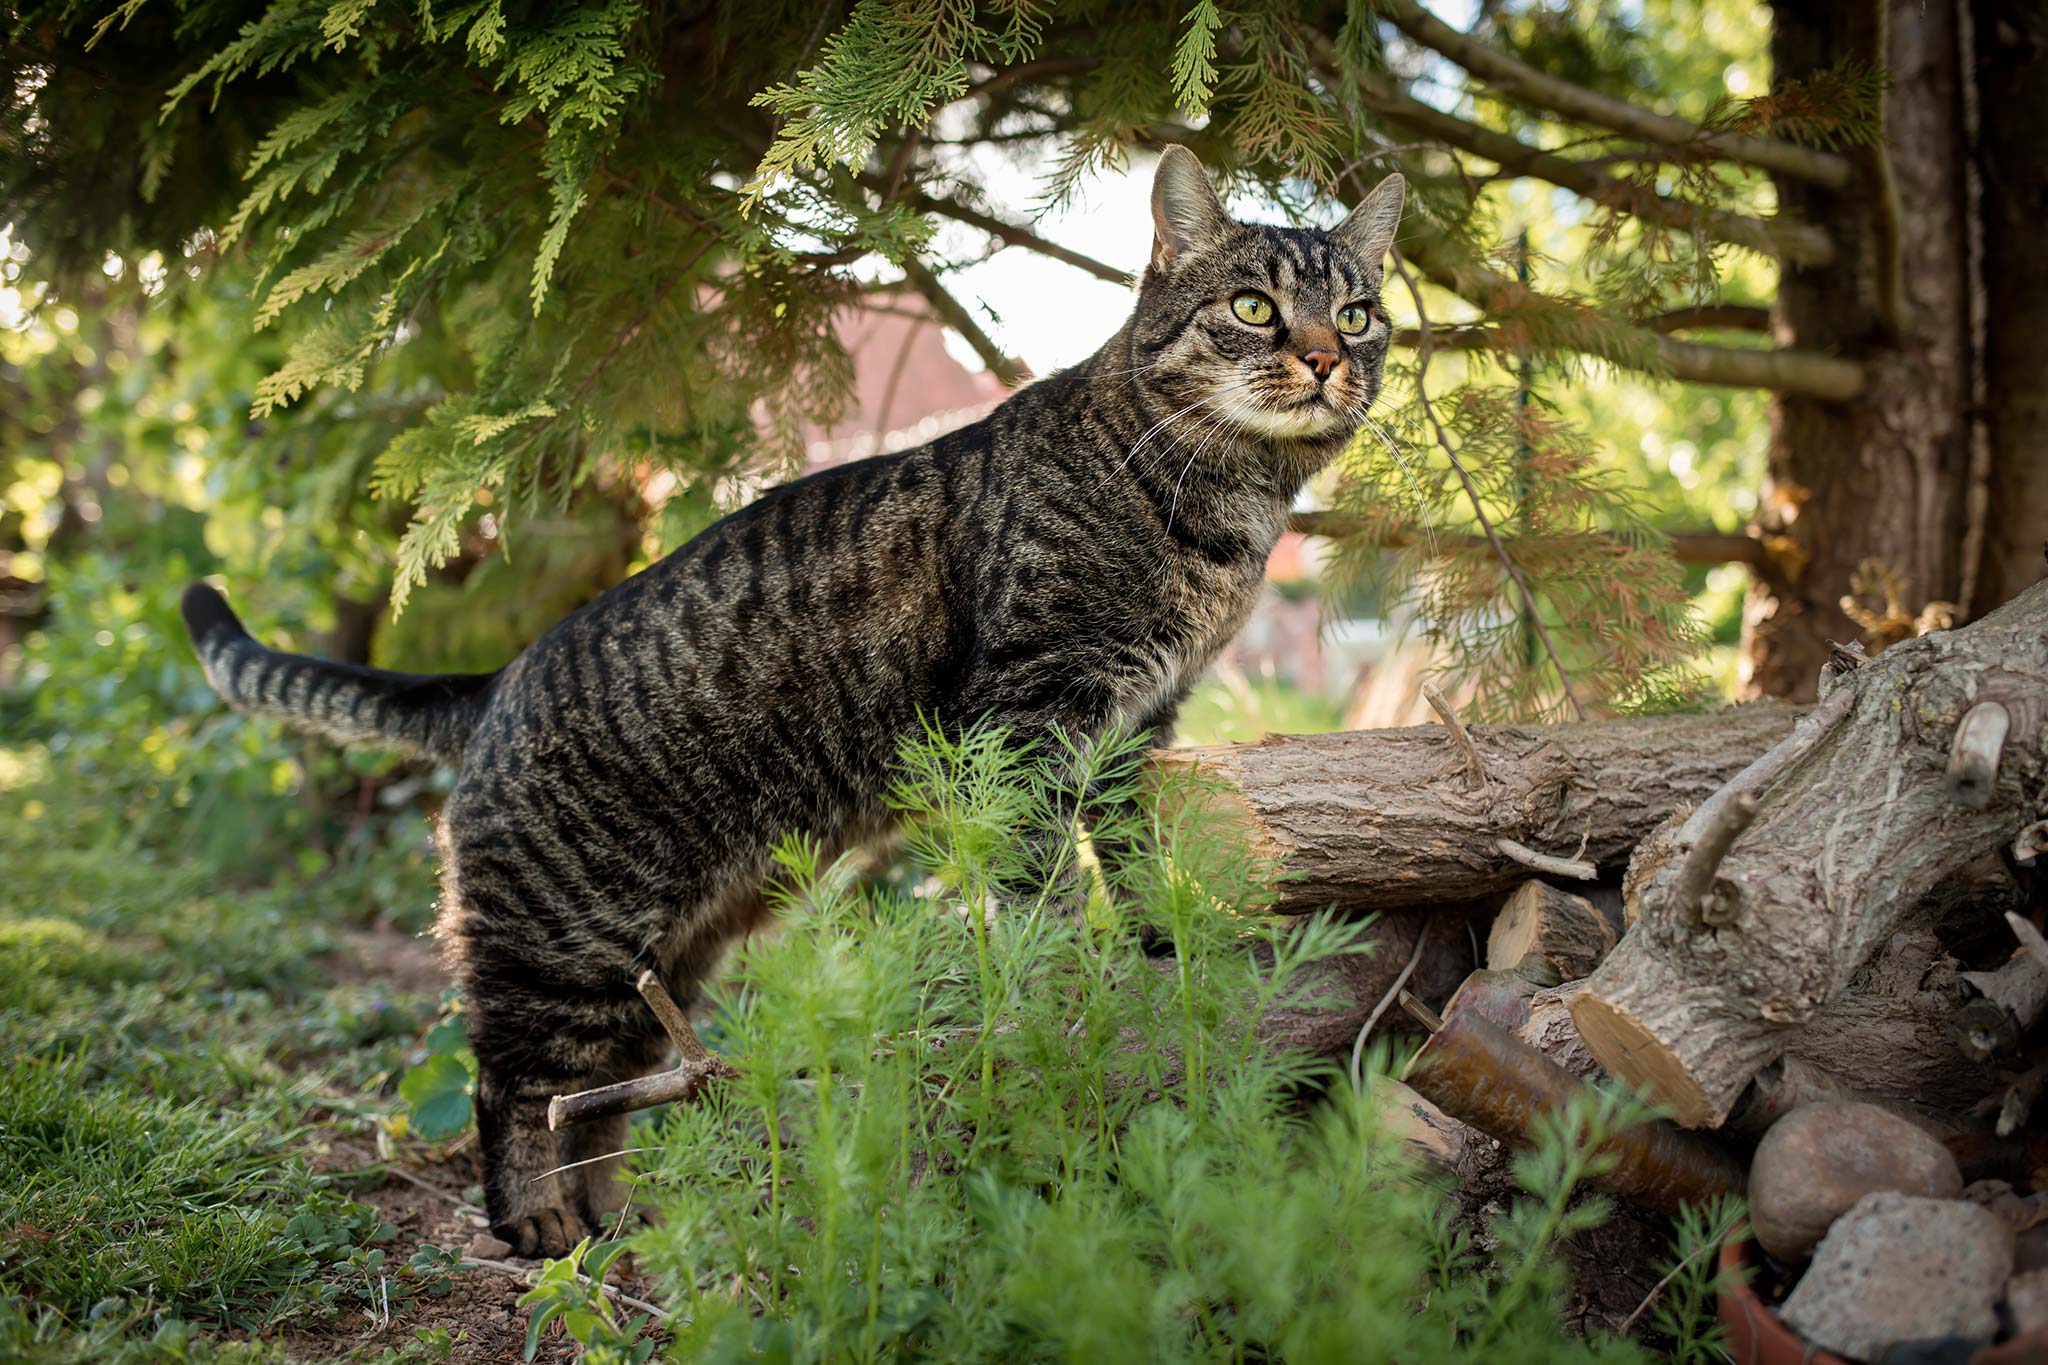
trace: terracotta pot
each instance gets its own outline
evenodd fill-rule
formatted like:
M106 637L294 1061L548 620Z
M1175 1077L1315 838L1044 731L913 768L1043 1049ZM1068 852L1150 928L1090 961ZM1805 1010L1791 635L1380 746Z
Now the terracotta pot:
M1727 1336L1726 1348L1735 1365L1850 1365L1842 1357L1809 1345L1779 1318L1774 1309L1755 1292L1746 1273L1754 1263L1746 1228L1741 1228L1723 1244L1719 1254L1721 1285L1718 1296L1718 1315Z

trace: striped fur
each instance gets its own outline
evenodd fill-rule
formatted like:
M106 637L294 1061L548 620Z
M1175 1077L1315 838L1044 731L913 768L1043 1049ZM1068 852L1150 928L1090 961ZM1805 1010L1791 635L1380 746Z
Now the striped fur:
M984 420L912 450L831 469L773 490L561 622L493 678L420 679L295 659L256 646L210 590L195 589L186 606L210 678L235 705L295 717L343 738L387 737L460 762L443 818L445 889L441 928L468 996L490 1220L521 1254L562 1252L615 1199L608 1162L540 1177L623 1144L618 1123L556 1138L543 1125L546 1098L655 1066L662 1042L632 983L652 965L687 1004L728 944L759 923L771 842L797 828L840 848L882 829L887 767L923 714L955 726L990 717L1028 736L1056 725L1085 736L1122 724L1166 735L1189 685L1243 622L1261 590L1264 564L1302 484L1345 444L1377 392L1389 335L1378 290L1401 199L1396 178L1331 233L1231 223L1192 156L1175 148L1155 182L1156 246L1130 321L1089 361L1023 389ZM1230 302L1251 288L1277 306L1269 326L1247 326ZM1371 330L1343 337L1334 320L1352 302L1372 305Z

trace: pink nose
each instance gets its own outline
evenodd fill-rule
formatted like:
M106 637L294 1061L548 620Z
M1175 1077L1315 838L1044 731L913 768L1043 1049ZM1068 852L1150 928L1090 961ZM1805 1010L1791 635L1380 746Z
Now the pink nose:
M1298 357L1315 375L1319 383L1327 380L1340 360L1340 356L1334 351L1323 349L1315 349L1303 353Z

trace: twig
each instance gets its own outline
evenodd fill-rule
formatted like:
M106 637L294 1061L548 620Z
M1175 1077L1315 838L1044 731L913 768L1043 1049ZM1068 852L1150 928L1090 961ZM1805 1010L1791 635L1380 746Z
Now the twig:
M1703 827L1681 864L1672 893L1671 905L1693 925L1719 925L1728 921L1712 895L1717 870L1735 841L1750 826L1759 811L1759 800L1753 792L1739 790L1718 807L1713 818Z
M2048 1079L2048 1065L2036 1064L2014 1080L2001 1102L1995 1128L1997 1137L2008 1137L2026 1122Z
M2028 954L2043 965L2048 967L2048 940L2029 920L2015 912L2007 911L2005 917L2008 925Z
M628 1295L609 1284L594 1280L580 1272L575 1276L579 1281L593 1286L623 1305L631 1307L663 1321L673 1320L672 1311L645 1300ZM534 1272L535 1267L525 1267L503 1261L465 1256L458 1264L465 1269L480 1268L514 1276L530 1286L535 1282L529 1278Z
M1561 858L1540 853L1514 840L1502 837L1495 840L1498 851L1515 861L1534 870L1557 876L1569 877L1582 880L1597 880L1598 870L1594 864L1582 860Z
M1994 797L2002 751L2010 726L2010 715L2006 707L1996 701L1984 701L1971 706L1959 721L1953 739L1944 781L1948 795L1969 809L1984 809Z
M1475 485L1427 395L1425 383L1430 356L1430 325L1417 283L1397 247L1392 253L1393 264L1411 293L1422 335L1415 384L1418 403L1440 446L1455 471L1481 529L1521 595L1530 620L1555 671L1567 701L1578 720L1587 720L1587 713L1574 692L1570 676L1544 622L1533 593L1518 564L1509 553L1486 512Z
M1793 727L1792 734L1745 767L1701 804L1678 830L1674 841L1681 846L1696 846L1709 822L1718 821L1720 808L1743 792L1759 797L1777 778L1813 751L1854 708L1855 687L1841 683Z
M1370 1013L1356 1036L1350 1057L1349 1072L1354 1086L1362 1085L1362 1054L1364 1045L1371 1031L1397 997L1403 993L1403 988L1418 965L1428 939L1429 921L1424 918L1418 930L1415 944L1405 965Z
M927 265L913 257L904 260L903 269L911 285L924 297L943 322L962 335L996 377L1007 386L1016 387L1030 378L1029 368L1003 352L974 319L968 309L947 291Z
M701 1042L683 1012L667 991L658 973L645 969L636 980L636 989L660 1022L664 1030L687 1064L702 1066L713 1059Z
M654 971L644 970L636 980L636 988L684 1059L675 1069L551 1098L547 1112L548 1128L553 1132L574 1124L670 1102L685 1102L695 1100L711 1081L738 1075L734 1068L705 1047Z
M1421 691L1424 699L1449 731L1465 756L1468 786L1474 790L1482 790L1486 783L1486 770L1482 759L1470 735L1456 711L1434 682L1423 681Z
M1445 1021L1418 998L1404 990L1398 995L1398 1002L1405 1011L1433 1035L1442 1031Z

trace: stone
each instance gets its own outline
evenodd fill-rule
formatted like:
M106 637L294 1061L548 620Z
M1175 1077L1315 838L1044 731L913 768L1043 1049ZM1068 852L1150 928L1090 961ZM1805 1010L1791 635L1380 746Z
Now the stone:
M2048 1330L2048 1269L2021 1270L2011 1277L2006 1289L2006 1305L2016 1334Z
M470 1258L484 1260L502 1260L513 1252L513 1246L485 1232L480 1232L471 1238L466 1248L466 1253Z
M2014 1234L2001 1218L1978 1205L1957 1199L1933 1199L1886 1191L1867 1195L1840 1218L1814 1250L1812 1263L1780 1310L1785 1323L1814 1344L1847 1356L1869 1359L1896 1344L1945 1337L1964 1337L1988 1343L1999 1328L1996 1309L2011 1273Z
M1749 1185L1751 1227L1759 1246L1781 1261L1802 1263L1838 1217L1867 1195L1882 1191L1953 1200L1964 1187L1956 1162L1939 1141L1914 1124L1876 1105L1850 1101L1800 1105L1773 1124L1760 1142L1752 1162Z

